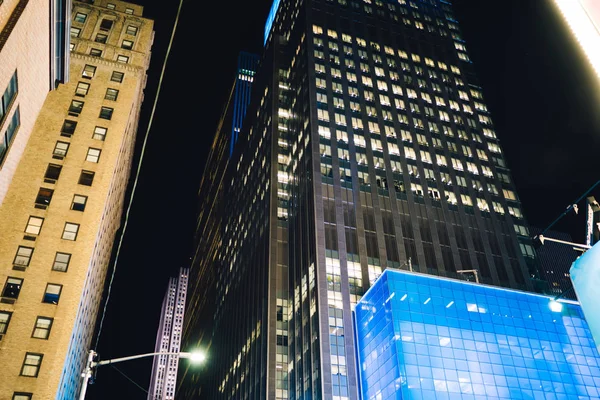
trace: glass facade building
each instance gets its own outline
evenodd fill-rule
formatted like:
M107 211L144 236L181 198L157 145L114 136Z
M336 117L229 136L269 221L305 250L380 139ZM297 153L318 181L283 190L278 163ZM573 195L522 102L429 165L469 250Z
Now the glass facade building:
M265 28L265 47L253 81L250 101L236 145L221 175L207 169L205 182L221 183L221 211L214 235L199 235L199 248L210 248L209 258L198 251L204 270L214 273L215 314L212 326L211 350L220 355L211 368L210 399L358 399L359 388L351 312L364 293L387 267L453 278L471 279L474 272L481 283L533 291L539 289L537 260L508 166L450 2L442 0L279 0L274 3Z
M600 356L579 304L571 301L561 302L562 307L550 309L552 298L535 294L396 270L387 269L359 302L355 311L358 360L362 399L409 399L413 400L456 399L600 399Z
M238 57L238 69L234 88L233 103L232 128L230 146L230 156L233 151L234 146L237 141L238 136L240 132L248 104L250 100L252 84L260 58L258 55L245 52L241 52Z

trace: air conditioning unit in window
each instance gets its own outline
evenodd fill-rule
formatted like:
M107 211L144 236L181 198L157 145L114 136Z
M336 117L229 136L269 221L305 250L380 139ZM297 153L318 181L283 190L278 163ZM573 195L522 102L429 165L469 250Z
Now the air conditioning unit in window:
M25 266L27 265L27 261L25 260L15 260L14 263L14 265L25 265Z

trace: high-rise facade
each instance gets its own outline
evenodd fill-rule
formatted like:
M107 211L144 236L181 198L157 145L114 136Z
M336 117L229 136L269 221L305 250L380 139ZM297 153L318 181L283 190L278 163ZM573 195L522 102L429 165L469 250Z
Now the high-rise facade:
M162 305L156 342L155 352L171 353L179 353L181 349L181 338L185 309L189 270L185 268L181 268L177 277L171 278ZM179 356L175 355L162 355L154 357L150 386L148 393L148 400L173 400L175 396Z
M353 0L275 0L265 31L265 48L253 86L253 92L241 133L224 174L223 206L226 211L213 269L217 270L215 318L211 352L220 355L214 364L214 398L325 399L358 399L358 381L351 313L358 300L385 268L390 267L460 279L476 271L480 283L530 290L539 282L534 250L512 179L450 2L442 0L413 1Z
M0 295L0 363L4 366L0 383L0 399L75 399L93 334L114 239L120 224L149 63L154 32L152 21L143 17L143 7L120 1L73 1L69 8L70 28L70 75L67 83L49 93L36 120L0 209L0 279L2 287ZM31 63L37 64L36 54L28 54ZM33 24L28 33L37 32Z
M6 0L0 3L0 191L0 207L5 196L27 144L37 117L49 92L68 80L69 52L69 24L71 0L58 0L54 1L38 0L24 2L16 0ZM35 35L30 34L35 31Z
M238 136L241 130L246 111L251 95L252 84L258 65L260 57L255 54L244 52L239 52L237 74L234 87L233 102L232 128L230 146L230 156L233 151L234 146L237 141Z
M581 252L574 249L574 247L567 244L553 242L548 240L535 249L536 256L539 261L539 268L542 279L548 283L549 293L570 299L576 300L576 296L574 291L569 272L573 262L581 255ZM531 232L534 237L544 232L545 237L573 243L571 235L567 233L553 230L546 230L545 232L540 228L531 226Z
M215 297L216 281L223 238L224 220L226 214L225 197L229 183L225 178L230 156L236 144L251 96L255 73L258 66L259 56L242 51L238 57L238 64L234 81L220 119L204 168L204 172L198 192L199 207L194 240L194 253L191 261L189 299L187 306L182 345L186 349L201 348L210 353L213 327L212 321L215 308ZM181 384L177 392L185 398L194 398L202 395L203 384L210 380L211 369L188 365L180 372Z

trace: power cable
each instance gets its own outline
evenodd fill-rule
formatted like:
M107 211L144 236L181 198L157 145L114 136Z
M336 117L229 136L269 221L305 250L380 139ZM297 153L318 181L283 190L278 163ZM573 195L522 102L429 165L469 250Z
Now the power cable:
M139 160L137 167L132 190L129 200L125 216L124 224L120 236L114 263L109 284L106 300L103 309L94 349L97 348L101 334L113 283L117 267L119 256L127 226L133 200L136 189L147 142L152 123L156 109L161 88L166 68L167 63L171 49L182 8L183 0L180 0L175 20L170 39L164 60L152 109L144 139Z

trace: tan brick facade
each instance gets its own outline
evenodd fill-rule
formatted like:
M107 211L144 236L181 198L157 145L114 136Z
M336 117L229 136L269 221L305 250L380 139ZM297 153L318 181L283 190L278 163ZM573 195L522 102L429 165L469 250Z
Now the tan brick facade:
M114 10L106 8L107 1L96 1L94 5L74 1L72 26L82 30L78 38L71 38L74 45L71 55L69 83L48 94L0 210L0 226L3 230L0 240L0 284L4 285L8 276L23 279L21 290L14 304L0 303L0 311L12 312L10 323L0 342L0 365L4 366L0 385L0 399L11 399L15 392L33 393L33 399L76 399L80 375L96 321L112 247L122 214L125 190L130 173L133 149L154 32L152 21L141 17L143 7L119 1L110 1L117 6ZM27 352L43 355L38 377L21 376L23 361ZM48 339L31 338L37 316L54 318ZM19 246L34 248L29 264L24 271L14 269L13 264ZM63 285L58 305L42 303L47 283ZM24 239L26 226L30 215L44 218L40 233L31 240ZM35 208L35 201L40 187L54 190L49 206L45 209ZM71 254L67 272L52 270L57 252ZM57 183L45 183L45 173L49 164L62 165ZM62 239L66 223L80 224L75 241ZM52 158L57 141L69 143L68 153L62 159ZM78 183L82 169L95 172L92 186L86 186ZM88 197L84 212L71 209L75 194ZM65 119L78 122L71 137L60 135ZM72 100L84 101L84 105L79 116L68 115ZM97 163L85 159L90 148L101 150ZM110 120L100 118L101 106L115 109ZM79 82L90 85L86 95L77 97L76 92ZM93 137L95 127L107 128L105 140ZM93 77L82 77L86 65L97 67ZM108 88L118 90L117 101L106 98ZM102 19L114 20L112 26L106 31L101 29ZM111 80L114 71L125 74L121 83ZM106 44L93 41L99 33L108 35ZM134 42L132 50L121 48L124 39ZM89 55L92 48L102 50L102 56L95 57ZM128 63L116 62L119 55L129 57ZM82 24L75 19L77 13L87 16ZM138 29L134 36L132 26Z

